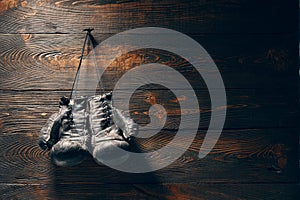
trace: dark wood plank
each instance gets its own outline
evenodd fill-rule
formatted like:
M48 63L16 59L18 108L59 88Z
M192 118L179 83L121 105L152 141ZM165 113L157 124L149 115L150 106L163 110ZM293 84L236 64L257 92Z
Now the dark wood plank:
M262 199L269 200L294 200L299 198L299 185L295 184L161 184L157 185L149 184L69 184L58 184L54 186L50 184L49 185L37 184L32 185L4 184L0 184L0 192L3 198L10 199L65 199L66 197L69 199L100 199L118 199L122 198L135 199L192 199L238 200L244 199L247 200L258 200Z
M210 35L194 35L191 37L204 46L218 67L223 79L226 88L297 88L298 84L298 70L297 66L298 58L297 34L287 34L285 35L232 35L228 36ZM84 35L82 34L61 35L37 34L18 34L16 35L0 35L1 44L0 51L3 59L0 60L0 88L7 90L63 90L70 89L74 79ZM104 88L112 88L122 74L126 73L132 67L151 62L165 64L180 72L191 84L195 88L207 88L201 77L193 67L185 60L169 52L154 50L139 50L141 51L130 52L122 56L113 62L102 77ZM110 36L108 35L95 34L96 41L100 42ZM108 48L106 52L101 52L101 56L112 53ZM164 73L164 71L155 71L159 74ZM167 77L169 81L174 81L171 77ZM212 70L211 74L217 73ZM124 48L120 45L120 49Z
M188 150L179 159L169 166L165 168L154 172L142 174L131 174L117 171L103 165L99 165L94 162L92 158L89 158L79 165L72 167L57 167L51 164L47 152L41 150L37 144L37 136L35 133L29 134L1 134L0 139L0 183L37 184L62 183L67 184L80 183L84 184L103 183L221 183L291 183L297 182L299 173L298 152L298 140L297 129L257 129L249 130L228 130L224 131L216 145L210 154L203 159L198 160L198 151L205 135L205 131L199 131L193 143ZM142 152L155 150L167 144L174 136L177 133L173 131L161 131L160 133L150 138L136 140L136 144L131 148L139 148ZM174 143L174 148L182 148L186 138L182 138L181 143Z
M226 121L224 127L226 129L251 128L298 127L297 121L299 114L298 110L296 109L298 104L297 95L284 90L277 91L259 90L232 90L227 90L227 110ZM7 134L24 133L38 133L42 126L51 115L58 111L58 102L60 98L65 95L69 95L70 91L50 91L46 92L42 91L21 92L9 91L2 91L0 97L0 120L3 132ZM190 98L183 96L176 97L173 93L167 90L138 90L133 96L130 102L130 113L132 118L139 124L144 125L150 122L149 113L150 106L157 104L161 104L166 109L167 115L167 120L164 129L178 129L180 122L180 115L188 116L191 121L184 122L190 124L195 116L200 114L200 124L199 129L206 129L210 123L211 109L210 99L207 92L199 90L195 91L199 102L200 110L190 107L181 110L179 106L179 102L189 102ZM155 113L155 117L160 117L159 113ZM226 108L217 108L221 110Z
M7 1L2 1L1 11L0 26L1 33L55 33L59 32L64 33L80 33L84 28L93 27L100 33L115 33L132 28L150 26L155 26L171 28L180 31L191 33L272 33L292 32L297 30L297 1L293 0L285 2L279 0L267 1L250 0L238 1L227 0L207 1L202 0L198 1L169 0L165 1L117 1L113 0L109 1L98 1L94 0L90 1L60 0L55 0L39 2L31 0L23 1Z

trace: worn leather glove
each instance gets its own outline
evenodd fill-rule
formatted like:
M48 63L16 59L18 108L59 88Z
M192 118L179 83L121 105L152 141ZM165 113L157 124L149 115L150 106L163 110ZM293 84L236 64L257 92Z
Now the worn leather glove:
M88 113L89 129L89 133L91 140L90 151L94 159L98 163L105 163L111 165L117 165L121 164L126 161L129 156L127 152L130 146L128 142L131 136L135 134L136 129L130 128L128 127L134 127L134 122L130 119L122 115L120 111L112 107L111 102L111 93L107 93L101 96L94 96L88 99L88 107L87 111ZM120 147L123 151L118 151Z
M85 130L85 118L86 98L80 98L76 99L76 102L73 106L69 101L63 102L66 98L63 97L60 103L60 107L59 112L52 115L49 119L45 126L41 130L41 134L39 142L40 147L45 150L50 150L50 156L53 163L59 166L71 166L76 165L80 163L85 159L88 154L86 143L87 136L87 132Z

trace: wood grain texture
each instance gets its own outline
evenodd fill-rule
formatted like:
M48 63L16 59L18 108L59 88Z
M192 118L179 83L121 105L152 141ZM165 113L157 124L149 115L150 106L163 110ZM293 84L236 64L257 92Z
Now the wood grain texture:
M96 0L81 1L73 0L1 0L0 5L0 192L0 199L154 199L299 199L299 131L298 34L298 0L265 0L217 0L209 1L163 0ZM221 137L212 152L200 161L197 156L208 125L211 111L209 96L204 81L185 60L169 52L147 49L127 53L116 59L107 70L103 77L103 81L107 90L111 89L118 79L132 67L145 63L156 62L167 65L177 70L187 78L195 90L200 104L200 111L193 108L179 111L178 102L190 100L184 96L179 96L177 100L170 91L160 88L136 91L131 100L131 117L141 124L149 122L148 110L151 105L159 102L167 108L169 120L163 130L158 134L150 138L134 140L137 149L141 151L153 151L169 143L175 136L180 114L191 116L201 114L200 127L194 141L188 150L174 163L166 168L151 173L141 174L130 174L119 172L102 165L97 165L90 156L79 166L64 168L53 166L47 152L41 150L37 145L38 134L40 129L51 114L57 111L57 101L63 95L69 95L75 74L84 37L82 30L91 27L95 28L93 35L98 43L115 34L129 29L149 26L169 28L186 34L203 46L214 60L223 78L227 93L228 105L227 119ZM180 143L173 144L174 148L182 148L186 138L182 138ZM102 55L110 51L109 47ZM177 90L186 89L179 86Z
M36 184L28 185L17 184L7 185L0 185L0 192L3 198L10 199L22 199L26 198L31 199L65 199L66 197L69 199L86 199L87 197L91 199L118 199L122 198L135 199L165 199L169 200L178 199L195 199L204 200L208 199L223 200L259 200L263 199L268 200L294 200L299 198L299 185L295 184L263 184L259 185L249 184L243 184L239 185L233 184L155 184L80 184L76 183L71 185L67 184L57 184L54 191L53 185Z
M67 0L35 1L31 0L23 1L12 1L14 4L9 4L10 1L6 0L0 11L2 15L0 19L0 33L78 33L88 27L94 27L100 33L114 33L133 28L149 26L168 27L182 32L191 33L271 33L293 32L297 30L297 1L292 0L287 3L279 0L271 1L253 1L249 0L237 1L228 0L208 1L201 0L191 2L182 0L152 1L154 0L138 1L109 1L105 0L99 1L83 1Z
M226 121L224 127L226 129L251 128L272 128L279 127L284 128L293 127L298 128L297 121L299 114L295 108L298 104L297 95L282 90L274 92L266 90L232 90L227 90L227 108ZM69 95L71 91L50 91L46 92L42 91L20 92L2 91L0 98L0 120L3 134L28 133L38 133L42 126L51 115L58 111L58 102L60 98L65 95ZM184 101L188 103L190 99L184 96L175 97L173 93L168 90L146 90L142 89L135 92L132 97L129 110L132 118L139 124L144 125L149 123L149 107L156 104L161 104L165 109L167 113L167 120L164 129L174 130L178 129L180 122L180 115L188 116L188 120L184 122L189 124L193 117L200 114L200 122L199 129L207 129L210 121L211 111L210 99L208 93L200 90L196 91L198 98L200 110L191 107L186 109L181 109L178 103ZM154 114L158 119L161 117L159 112ZM216 108L220 110L226 108Z
M223 79L226 88L266 88L270 89L277 88L297 88L298 69L297 68L297 36L294 34L286 34L288 35L230 36L196 35L190 36L204 46L218 67ZM83 34L54 35L44 34L18 34L16 35L0 35L1 45L0 51L2 59L0 61L0 88L7 90L62 90L71 89L78 63L83 39ZM135 66L146 63L155 62L167 65L179 71L191 84L195 89L200 88L207 88L199 75L193 67L184 59L171 53L157 50L142 50L135 52L130 52L116 59L110 66L103 77L104 88L111 89L120 76ZM94 35L99 43L111 35ZM101 52L101 56L105 56L105 52ZM161 70L155 73L163 73ZM211 74L217 73L212 71ZM106 52L110 52L108 48Z
M297 158L298 154L296 129L257 129L249 130L245 129L243 130L224 130L219 140L211 153L203 159L198 160L198 151L205 135L205 131L199 131L194 141L188 150L176 161L169 166L163 169L154 172L142 174L130 174L117 171L103 165L96 164L91 157L81 164L73 167L56 167L51 163L47 153L38 147L36 134L12 134L0 136L0 157L1 161L0 166L0 171L1 183L35 184L62 183L66 184L81 183L214 183L295 183L298 179L299 171L297 170L298 164ZM143 152L156 150L167 144L171 141L176 133L173 131L163 131L150 138L136 140L131 150L138 149ZM173 148L183 148L182 144L185 142L185 138L181 138L179 143L174 144Z

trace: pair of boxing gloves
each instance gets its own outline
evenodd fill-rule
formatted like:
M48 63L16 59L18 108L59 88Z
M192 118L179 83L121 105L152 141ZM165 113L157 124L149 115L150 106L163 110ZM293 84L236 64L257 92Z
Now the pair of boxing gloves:
M87 97L81 97L71 100L63 96L60 101L59 111L51 116L40 132L39 145L42 149L50 151L50 157L53 163L59 166L71 166L79 164L86 159L89 154L91 154L97 163L103 163L115 165L121 164L127 160L130 147L130 140L138 131L137 126L131 118L125 116L123 112L113 107L111 101L112 93L110 92L102 95Z

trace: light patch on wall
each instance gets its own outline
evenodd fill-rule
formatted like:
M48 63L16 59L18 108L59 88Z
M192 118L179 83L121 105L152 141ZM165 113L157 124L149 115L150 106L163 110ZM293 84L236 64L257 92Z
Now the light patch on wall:
M16 0L4 0L0 1L0 13L2 13L8 10L9 9L16 7L20 5L22 6L26 6L27 4L27 2L26 1Z

